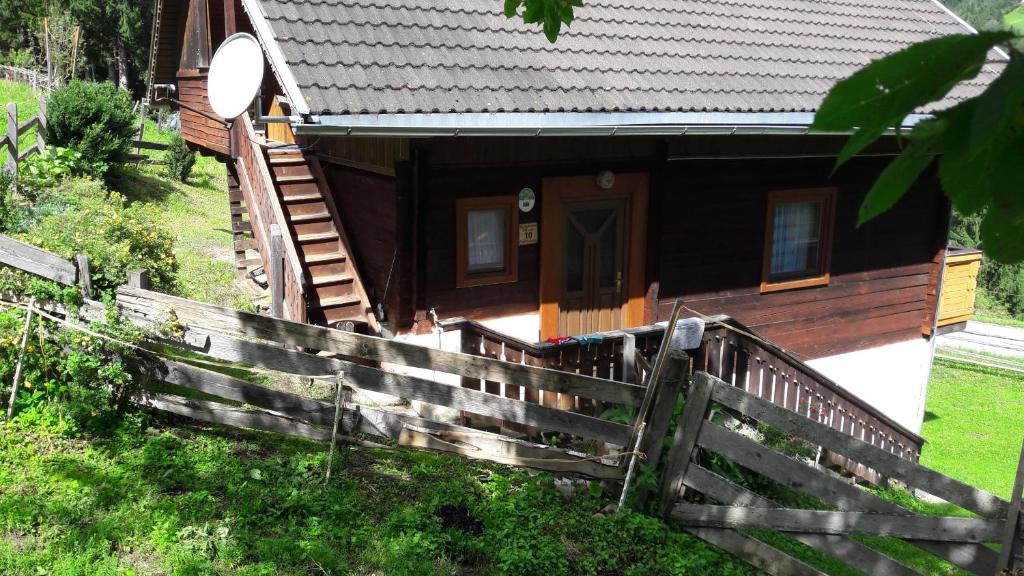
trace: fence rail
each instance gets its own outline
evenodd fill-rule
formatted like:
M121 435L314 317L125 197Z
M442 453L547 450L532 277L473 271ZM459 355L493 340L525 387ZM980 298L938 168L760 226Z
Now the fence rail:
M814 573L810 568L776 549L761 544L748 545L751 538L739 530L759 528L782 531L869 574L917 574L912 569L848 537L855 534L896 537L974 574L989 576L1001 569L1014 567L1013 558L1002 558L985 543L1001 543L1008 556L1016 545L1024 456L1019 470L1013 503L900 457L888 451L848 435L820 421L793 412L706 373L698 372L694 377L681 420L675 434L662 480L660 507L665 516L692 533L725 548L773 574ZM818 468L778 452L745 435L709 420L711 405L717 405L736 414L780 430L793 437L857 461L881 473L973 512L981 518L919 516L899 505L851 485ZM712 452L799 493L817 499L833 510L787 510L711 471L704 462ZM696 504L679 500L688 488L724 505Z
M7 65L0 65L0 79L29 85L34 95L40 90L47 91L50 89L50 82L48 76L44 73L25 68Z
M6 108L6 132L0 138L0 149L6 149L4 167L17 182L18 164L31 156L44 150L46 145L44 135L46 127L46 98L40 98L38 113L33 117L23 123L18 124L18 107L16 103L7 103ZM19 149L20 138L34 130L36 134L35 142L23 151Z

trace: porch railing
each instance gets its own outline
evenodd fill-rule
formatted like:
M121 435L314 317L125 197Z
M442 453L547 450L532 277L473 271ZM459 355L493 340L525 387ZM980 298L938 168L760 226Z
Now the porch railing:
M231 137L238 143L239 156L236 162L238 178L252 226L252 233L271 285L282 289L281 299L284 303L285 318L297 322L306 322L305 279L300 259L262 149L258 141L250 119L243 114L233 124ZM275 225L280 232L280 240L275 242L272 232ZM278 273L284 278L279 279L273 276Z
M739 322L726 316L715 316L707 323L700 348L687 351L691 357L691 371L705 371L753 394L912 461L918 459L925 440L783 349L759 337ZM560 343L531 343L508 336L464 317L439 322L444 331L461 330L462 352L631 383L641 383L662 342L665 327L655 325L602 333L589 344L573 340ZM516 386L484 383L483 391L518 398L525 392L522 399L568 410L594 412L601 407L573 397L559 396L540 397L535 390L520 391ZM826 453L818 455L823 461L842 466L858 476L873 481L880 479L872 470Z

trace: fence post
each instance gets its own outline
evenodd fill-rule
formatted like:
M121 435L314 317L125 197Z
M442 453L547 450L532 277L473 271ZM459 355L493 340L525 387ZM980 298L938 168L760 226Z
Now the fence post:
M132 269L127 272L127 282L129 287L145 290L150 290L150 279L148 270L144 269Z
M80 286L83 297L88 300L92 297L92 291L91 276L88 256L82 252L75 255L75 262L77 267L78 275L77 281Z
M6 107L7 113L7 148L8 154L5 166L7 170L11 175L15 182L17 182L18 168L18 134L17 107L17 103L8 103Z
M45 148L45 132L47 128L47 119L46 117L47 101L45 94L39 98L38 107L38 124L36 130L37 134L36 145L38 151L43 152Z
M284 250L283 239L280 227L276 224L270 225L271 244L270 273L271 303L271 315L275 318L283 318L284 302L284 277L283 273L284 261Z
M1018 528L1022 513L1024 493L1024 447L1023 445L1017 470L1006 523L997 569L1010 571L1014 569L1014 556L1017 550L1024 550L1024 545L1019 541L1024 536Z

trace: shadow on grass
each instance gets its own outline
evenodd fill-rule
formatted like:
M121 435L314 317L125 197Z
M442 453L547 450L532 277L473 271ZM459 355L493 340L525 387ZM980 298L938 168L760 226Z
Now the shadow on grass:
M161 201L178 191L172 182L154 176L143 174L137 167L128 166L112 177L110 183L112 188L120 192L130 203Z
M939 419L940 417L936 414L930 411L926 411L924 417L924 422L930 422Z

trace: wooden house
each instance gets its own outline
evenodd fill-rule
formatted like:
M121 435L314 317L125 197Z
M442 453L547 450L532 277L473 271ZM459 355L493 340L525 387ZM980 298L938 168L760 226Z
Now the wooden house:
M844 136L813 134L809 129L815 110L833 84L880 56L934 36L972 32L966 24L934 0L588 1L556 43L550 45L539 31L503 16L500 2L400 0L160 0L152 54L154 84L176 84L183 135L195 148L223 159L228 167L240 260L254 247L277 293L276 312L298 321L338 324L438 346L438 318L462 317L517 341L533 342L646 325L665 320L675 300L682 298L688 315L728 314L914 431L920 428L930 355L926 335L932 331L950 210L932 172L890 211L858 229L856 212L870 186L899 148L886 140L832 172ZM266 53L266 82L253 112L228 126L206 116L206 70L216 46L236 31L254 34ZM976 94L999 72L996 62L906 123Z

